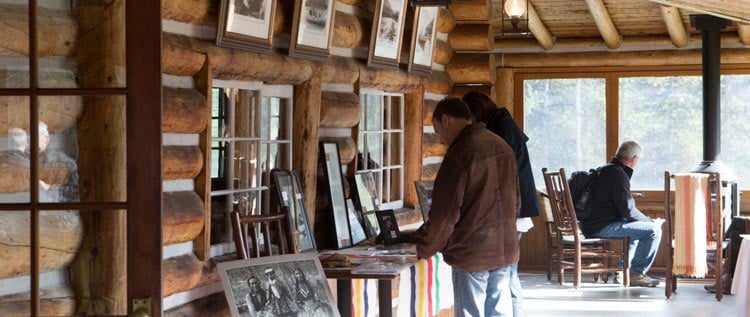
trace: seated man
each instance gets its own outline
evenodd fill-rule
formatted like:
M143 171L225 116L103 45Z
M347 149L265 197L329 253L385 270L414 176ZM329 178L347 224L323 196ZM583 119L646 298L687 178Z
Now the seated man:
M629 241L630 286L639 286L656 287L660 282L646 275L655 259L661 238L661 224L644 215L635 205L630 186L630 179L641 154L641 148L639 144L633 141L626 141L620 145L614 158L606 165L602 167L599 175L594 184L591 201L586 207L588 216L584 219L579 219L584 235L588 237L613 238L629 237Z

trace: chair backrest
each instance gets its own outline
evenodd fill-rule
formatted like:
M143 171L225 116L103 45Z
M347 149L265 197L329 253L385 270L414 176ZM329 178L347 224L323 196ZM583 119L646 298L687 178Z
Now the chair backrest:
M722 209L723 211L722 186L720 173L709 173L708 184L709 199L706 202L706 233L707 243L711 245L724 240L723 220ZM675 230L674 224L675 216L674 199L672 198L671 187L672 181L675 176L668 171L665 171L665 218L667 225L667 235L670 239L674 238Z
M297 248L290 230L289 231L288 208L283 206L282 213L270 215L243 215L235 211L230 214L235 244L237 251L237 256L240 260L255 257L275 255L273 244L277 242L278 246L279 254L296 253ZM258 238L262 236L263 240ZM250 238L248 242L248 235Z
M580 240L578 222L576 216L571 194L564 169L562 168L558 171L549 171L544 167L542 170L549 200L556 231L560 236L573 236L576 242Z

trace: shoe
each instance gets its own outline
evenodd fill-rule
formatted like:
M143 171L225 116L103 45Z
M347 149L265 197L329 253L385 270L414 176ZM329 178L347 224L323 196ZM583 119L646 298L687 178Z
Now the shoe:
M653 279L648 276L644 274L641 274L631 273L630 280L630 286L637 287L656 287L660 282L659 280Z
M613 283L616 284L621 284L624 277L623 272L624 271L616 271L614 275Z

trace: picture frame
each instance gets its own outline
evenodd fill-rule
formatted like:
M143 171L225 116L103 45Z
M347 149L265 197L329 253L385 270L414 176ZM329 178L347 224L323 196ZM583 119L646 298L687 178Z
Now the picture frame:
M423 180L421 181L415 181L415 186L416 190L421 213L423 217L423 221L425 222L429 219L429 214L432 202L432 194L434 187L434 181L430 180Z
M281 209L285 208L288 212L289 216L290 229L295 240L295 247L297 252L315 251L316 247L315 240L310 229L306 207L306 203L300 183L299 176L295 171L277 169L272 171L273 184L276 191L278 204Z
M272 53L273 28L274 13L276 5L276 0L221 0L219 11L219 19L217 27L216 45L219 46L252 51L260 53L268 54Z
M335 0L295 0L291 39L289 47L289 55L293 57L303 58L318 61L328 61L330 54L330 49L332 38L332 33L333 20L335 12Z
M367 239L367 236L365 232L356 210L352 199L347 199L347 212L351 234L352 244L355 245Z
M432 72L433 55L437 31L437 20L439 11L439 7L416 7L414 11L414 18L412 31L411 44L408 67L408 72L423 75L428 75Z
M376 0L370 44L367 66L372 67L391 69L397 69L399 65L402 41L404 30L407 0Z
M250 260L238 260L218 263L218 268L221 281L232 317L269 316L285 316L290 313L295 313L300 316L340 316L340 315L316 252L254 258ZM278 298L271 305L269 298L278 294ZM274 287L274 292L269 288Z
M381 210L376 212L377 221L381 229L381 235L383 239L383 243L386 245L390 245L395 244L401 242L401 235L394 212L391 208L387 210Z
M379 208L379 201L377 191L377 185L373 173L370 171L361 171L354 174L357 197L361 210L361 216L364 226L367 238L377 237L380 233L380 228L375 213Z
M343 185L344 184L341 171L341 165L338 147L338 144L333 142L319 142L319 169L320 173L319 178L322 176L319 189L326 191L327 196L329 203L328 210L320 214L322 223L330 225L318 225L315 235L318 242L334 248L344 248L352 245ZM316 215L316 223L321 224ZM329 228L334 227L333 233Z

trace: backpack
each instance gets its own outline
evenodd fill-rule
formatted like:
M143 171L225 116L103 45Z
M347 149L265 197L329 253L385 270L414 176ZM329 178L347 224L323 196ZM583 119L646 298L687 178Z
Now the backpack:
M587 206L591 199L595 182L603 168L612 165L608 164L596 169L591 169L587 171L577 171L573 172L568 180L569 187L575 210L576 216L579 221L587 218L590 214L590 210Z

